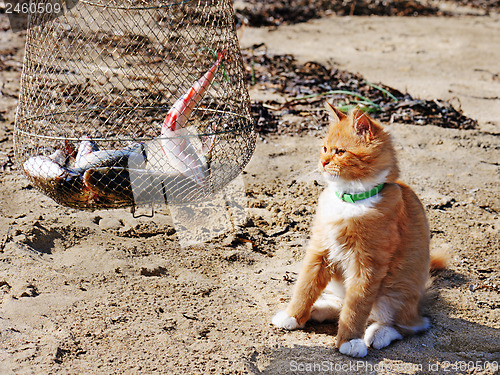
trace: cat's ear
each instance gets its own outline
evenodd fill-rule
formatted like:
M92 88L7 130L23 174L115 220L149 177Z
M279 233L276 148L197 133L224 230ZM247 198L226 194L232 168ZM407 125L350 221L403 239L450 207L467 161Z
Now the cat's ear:
M364 136L371 138L375 134L377 130L377 126L373 123L369 116L358 107L355 107L351 114L353 121L353 126L356 134Z
M347 117L346 114L345 114L330 103L327 100L325 103L325 107L329 113L331 121L336 124L346 117Z

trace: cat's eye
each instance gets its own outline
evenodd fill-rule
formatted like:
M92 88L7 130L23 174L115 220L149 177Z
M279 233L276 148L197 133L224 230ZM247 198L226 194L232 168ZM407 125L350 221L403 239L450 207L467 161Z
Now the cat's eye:
M324 146L322 148L323 153L326 153L327 152L327 148L328 147Z
M345 153L345 150L340 149L336 149L335 152L336 155L341 156Z

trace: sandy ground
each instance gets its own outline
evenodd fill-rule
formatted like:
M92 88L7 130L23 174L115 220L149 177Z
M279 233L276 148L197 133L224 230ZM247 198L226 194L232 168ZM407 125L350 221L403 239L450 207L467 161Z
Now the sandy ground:
M392 125L404 181L411 184L424 202L431 225L433 246L447 248L453 256L449 269L437 275L426 311L434 326L427 333L398 342L381 351L371 350L362 362L341 355L332 346L336 330L333 324L309 325L302 331L284 332L271 327L271 316L288 302L307 239L322 181L314 172L320 139L312 136L261 137L254 156L243 175L246 191L248 220L234 232L200 245L182 248L171 219L166 215L136 219L126 210L83 212L63 208L31 188L25 177L8 170L0 172L0 374L262 374L324 373L433 374L460 373L495 374L494 361L500 361L499 236L500 219L499 180L500 70L500 16L442 18L327 18L274 30L246 28L242 36L242 47L265 41L271 52L295 54L300 61L336 62L343 68L363 74L367 79L409 91L414 97L447 99L459 102L467 115L479 120L479 129L466 131L424 126ZM4 161L12 151L14 110L16 105L23 46L23 36L6 31L0 33L0 51L13 50L0 74L0 156ZM256 88L251 92L252 98L265 98L267 94Z

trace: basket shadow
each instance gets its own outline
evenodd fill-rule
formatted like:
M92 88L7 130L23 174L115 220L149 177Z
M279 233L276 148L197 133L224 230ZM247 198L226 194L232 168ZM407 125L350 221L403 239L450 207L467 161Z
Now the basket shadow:
M55 242L64 238L63 234L55 228L45 228L43 225L35 224L32 228L27 234L24 243L26 245L37 252L48 254L51 254L55 246Z

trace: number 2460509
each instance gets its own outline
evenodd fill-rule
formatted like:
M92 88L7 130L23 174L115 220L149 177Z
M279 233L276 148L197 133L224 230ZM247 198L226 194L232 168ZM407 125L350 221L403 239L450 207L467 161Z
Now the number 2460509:
M33 14L40 13L40 14L47 13L59 13L62 11L62 7L60 3L56 2L52 3L51 2L43 3L42 2L38 3L33 2L29 3L22 3L18 2L17 4L9 3L5 3L5 13L8 14L29 14L29 13Z

